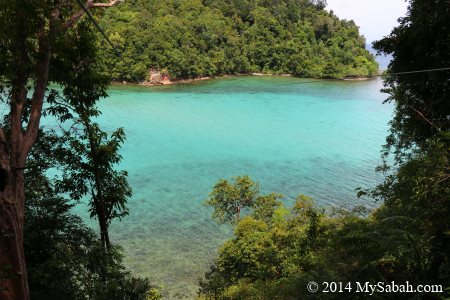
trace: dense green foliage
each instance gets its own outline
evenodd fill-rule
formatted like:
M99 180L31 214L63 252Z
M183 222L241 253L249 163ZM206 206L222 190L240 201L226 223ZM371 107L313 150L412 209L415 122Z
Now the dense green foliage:
M312 294L307 290L307 282L343 282L345 287L350 282L353 286L353 291L343 290L345 296L352 292L354 297L361 298L368 295L356 294L356 282L391 282L402 283L440 285L450 293L450 247L448 240L450 229L449 199L450 189L447 183L450 159L450 141L445 145L440 143L431 146L430 152L416 157L400 169L396 182L388 186L389 194L383 195L385 203L366 217L367 210L357 207L353 211L337 210L328 215L315 206L310 198L303 196L299 197L293 207L289 209L279 202L269 201L274 204L255 203L247 215L238 222L234 230L234 236L220 248L216 264L200 283L200 295L210 299L276 299L321 298L322 293ZM411 295L376 293L371 298L378 299L410 299ZM445 293L415 293L417 299L442 299ZM329 293L326 299L342 299L342 293ZM266 211L262 216L259 211ZM271 197L267 195L259 198Z
M444 299L450 296L450 121L449 71L440 71L401 75L389 75L385 81L388 100L395 102L395 112L382 156L387 159L392 152L396 168L392 170L386 161L379 169L385 173L385 181L373 190L359 192L360 196L366 195L380 202L381 206L370 212L357 208L352 211L337 210L327 214L315 207L309 198L300 197L291 210L273 200L269 206L254 201L247 216L236 224L233 238L225 243L220 249L216 264L200 283L200 293L202 297L217 299L322 299L323 293L311 294L307 289L308 281L319 282L319 290L323 289L322 282L343 282L343 293L327 293L325 299L341 299L348 296L347 283L352 283L354 292L356 282L408 283L415 285L442 285L442 293L376 293L371 296L359 293L350 296L355 298L396 299ZM450 13L447 1L411 0L408 14L393 31L390 36L376 43L376 49L394 55L389 68L390 72L445 67L450 66L450 29L447 25L450 21ZM266 211L264 219L257 212L261 210ZM215 209L220 206L212 202Z
M400 168L392 173L386 164L379 168L387 175L384 184L371 192L371 196L383 201L384 205L378 213L388 218L404 218L404 229L416 238L417 243L426 249L421 255L425 256L427 264L414 275L436 281L442 280L450 287L450 223L449 219L450 195L450 70L442 70L404 75L390 75L385 78L385 90L389 95L388 101L395 102L394 118L390 123L390 132L384 150L385 157L393 152L395 164ZM418 0L411 0L407 14L389 36L373 44L376 49L385 53L392 54L394 58L388 68L391 73L417 69L437 69L450 66L450 29L447 25L450 21L450 8L447 1L439 0L430 1Z
M341 20L331 12L326 11L324 1L312 0L285 0L279 1L257 0L191 0L181 1L132 0L106 11L100 23L111 40L123 54L123 60L115 56L113 51L105 45L103 49L104 63L107 71L112 73L113 79L133 81L148 79L148 73L151 67L167 70L172 78L193 78L201 76L258 72L280 74L292 74L303 77L337 78L374 75L377 71L377 66L372 55L365 48L365 40L359 33L358 28L353 21Z
M23 235L23 243L18 243L24 251L27 269L10 264L7 248L0 248L1 265L0 299L28 299L28 289L32 299L108 299L139 300L158 299L159 295L146 278L133 277L123 266L121 247L108 243L105 247L104 230L114 218L126 216L127 210L125 205L132 192L126 179L126 172L117 170L116 165L121 159L118 151L125 138L123 130L119 129L111 134L104 133L91 119L100 114L96 106L97 100L105 96L111 78L98 72L98 42L96 34L86 19L66 27L64 21L79 9L76 3L53 1L10 1L1 3L0 21L2 25L0 45L0 61L2 65L0 76L0 97L4 111L0 125L2 153L2 172L9 157L14 162L11 173L18 174L19 181L24 178L23 190L25 201L9 201L10 208L16 205L21 208L17 216L9 212L8 217L23 219L23 231L10 232L9 224L1 228L0 246L9 238ZM85 195L91 195L91 216L103 220L100 237L75 214L73 208ZM56 116L61 123L60 130L44 131L39 125L44 97L46 102L43 114ZM16 152L5 151L17 148L17 142L31 136L29 143L35 146L24 154L27 161L26 165L13 156ZM34 139L30 130L33 124L38 129L38 140ZM25 278L24 285L16 289L17 278ZM9 211L1 206L2 222ZM13 190L17 194L21 194L20 185ZM98 209L102 201L104 211ZM16 180L10 175L9 182ZM55 83L49 87L48 82Z
M450 130L450 122L449 118L450 112L450 71L439 71L400 75L389 75L385 81L386 91L390 96L387 101L395 102L395 115L391 123L391 133L387 140L387 151L394 150L397 159L407 158L412 148L425 146L430 138L441 132ZM446 0L437 0L429 1L417 0L411 2L407 15L401 19L399 24L388 37L374 43L374 48L388 54L392 54L394 58L389 66L390 73L427 69L436 69L450 66L450 30L447 25L450 21L450 7Z

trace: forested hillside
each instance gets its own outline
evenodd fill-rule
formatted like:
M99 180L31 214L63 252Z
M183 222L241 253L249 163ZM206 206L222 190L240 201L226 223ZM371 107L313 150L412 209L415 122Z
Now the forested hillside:
M373 57L365 48L365 41L354 22L340 19L331 12L325 11L325 1L319 0L169 0L165 1L149 0L130 0L106 11L101 20L101 25L105 30L110 39L122 53L123 59L118 58L106 44L102 47L105 70L112 73L113 80L140 81L148 79L150 67L168 72L171 78L193 78L203 76L210 76L259 72L264 73L283 74L287 73L302 77L327 78L336 78L370 76L377 72L377 65Z

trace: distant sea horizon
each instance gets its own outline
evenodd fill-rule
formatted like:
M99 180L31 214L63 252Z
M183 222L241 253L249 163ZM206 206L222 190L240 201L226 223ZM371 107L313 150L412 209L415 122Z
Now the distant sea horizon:
M372 47L372 43L367 43L366 45L366 49L372 54L373 54L375 58L379 65L380 70L385 70L389 67L388 66L392 59L392 55L382 55L384 54L377 55L377 51Z

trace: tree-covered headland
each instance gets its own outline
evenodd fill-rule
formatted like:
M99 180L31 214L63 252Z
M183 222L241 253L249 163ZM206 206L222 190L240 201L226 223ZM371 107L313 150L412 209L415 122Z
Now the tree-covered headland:
M229 74L267 73L274 74L291 74L301 77L327 78L364 77L376 75L378 68L373 56L365 49L365 41L354 22L340 19L332 12L325 10L326 2L322 0L171 0L164 1L149 0L129 0L122 4L107 10L101 20L101 24L110 39L122 53L123 59L118 58L105 44L103 53L105 70L112 73L112 79L119 81L139 81L148 80L150 68L155 68L168 73L172 79L191 78Z

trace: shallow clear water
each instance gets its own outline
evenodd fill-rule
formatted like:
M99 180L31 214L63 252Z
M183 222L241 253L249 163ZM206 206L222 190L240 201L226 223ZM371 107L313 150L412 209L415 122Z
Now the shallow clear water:
M229 227L217 225L211 218L211 210L202 205L212 187L218 179L247 174L258 181L263 192L275 191L284 194L289 203L299 194L310 195L323 207L335 205L348 207L360 204L371 206L376 204L356 198L354 188L374 186L380 179L373 169L380 163L380 150L387 132L387 123L391 117L392 107L382 103L385 96L378 91L383 87L380 80L354 82L324 81L309 83L296 78L260 77L237 77L185 85L148 88L134 87L113 88L108 99L102 101L99 106L103 112L100 122L106 131L123 126L128 137L122 152L124 159L120 167L129 171L129 179L135 194L129 203L130 214L125 220L112 224L112 239L125 248L127 266L135 273L149 277L153 283L160 285L168 298L193 298L197 290L196 284L216 255L218 246L230 236Z

